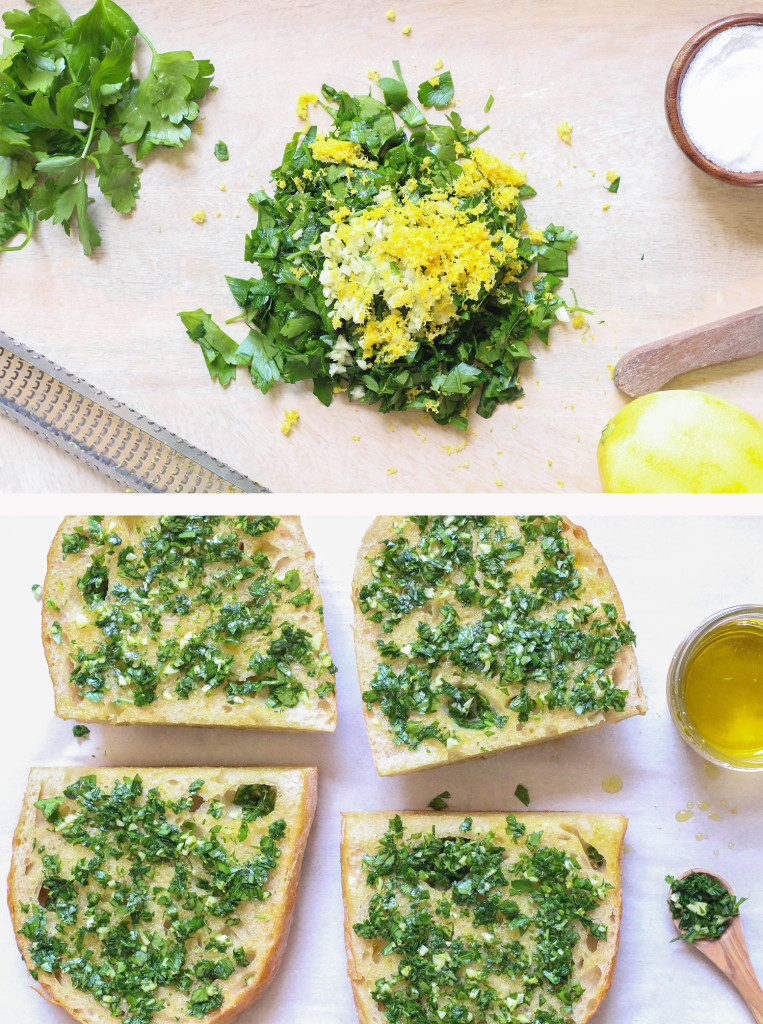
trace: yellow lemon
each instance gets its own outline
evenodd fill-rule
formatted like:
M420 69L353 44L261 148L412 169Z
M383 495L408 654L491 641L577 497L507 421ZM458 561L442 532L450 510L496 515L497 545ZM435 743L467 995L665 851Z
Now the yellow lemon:
M598 465L604 491L623 493L763 493L763 423L736 405L702 392L680 390L659 392L636 399L620 411L603 430L598 449Z

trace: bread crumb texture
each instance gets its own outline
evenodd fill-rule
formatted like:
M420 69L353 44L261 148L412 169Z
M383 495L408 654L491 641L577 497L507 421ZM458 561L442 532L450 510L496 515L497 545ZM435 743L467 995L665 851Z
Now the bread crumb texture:
M193 1018L216 1024L231 1020L261 994L276 972L283 954L298 884L301 862L315 807L316 769L240 768L99 768L90 774L84 767L32 769L15 837L9 884L9 903L22 956L45 997L88 1024L120 1020L127 1024L168 1024Z
M65 518L51 545L44 588L43 641L54 687L58 717L87 722L211 725L300 730L332 730L335 725L334 667L329 652L313 555L297 517L253 516L78 516Z
M621 855L627 821L616 814L535 813L470 815L447 813L351 814L344 817L342 857L348 967L360 1020L365 1024L384 1024L387 1020L535 1022L539 1024L585 1024L597 1009L610 984L617 950L621 912Z
M630 631L616 586L584 530L561 517L459 516L378 517L365 536L357 559L354 583L356 653L367 728L377 768L382 776L412 771L545 740L646 712Z

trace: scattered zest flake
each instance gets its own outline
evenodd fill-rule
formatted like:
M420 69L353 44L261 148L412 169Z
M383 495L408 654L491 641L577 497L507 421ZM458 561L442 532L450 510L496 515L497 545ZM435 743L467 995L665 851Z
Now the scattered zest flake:
M202 224L206 222L207 218L204 210L198 210L191 215L191 219L198 224Z
M283 420L280 428L282 433L288 436L299 419L299 414L297 410L292 409L290 410L284 410Z
M311 92L306 92L301 94L298 98L296 109L297 116L303 120L307 120L309 116L309 105L318 103L319 99L318 94Z
M557 133L562 142L568 145L571 145L571 137L573 129L572 124L567 121L562 121L557 127Z
M394 22L396 17L394 9L390 8L386 13L386 17L388 21Z
M405 35L409 35L411 32L411 27L410 25L406 25L402 30L402 34Z

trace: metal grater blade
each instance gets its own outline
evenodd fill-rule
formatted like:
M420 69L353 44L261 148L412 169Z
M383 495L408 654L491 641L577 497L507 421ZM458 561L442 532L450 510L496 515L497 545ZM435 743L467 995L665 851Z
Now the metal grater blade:
M0 331L0 410L11 418L131 491L147 493L214 493L267 492L265 488L84 381Z

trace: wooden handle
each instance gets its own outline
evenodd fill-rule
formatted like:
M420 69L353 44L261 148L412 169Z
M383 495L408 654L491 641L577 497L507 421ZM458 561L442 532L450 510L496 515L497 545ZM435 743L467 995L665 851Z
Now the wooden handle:
M691 370L746 358L763 352L763 306L644 345L624 355L615 366L614 383L622 393L633 398L657 391L674 378Z
M763 991L750 961L740 917L736 917L720 940L708 941L699 941L695 943L696 947L722 971L731 982L745 1001L755 1021L759 1024L763 1024Z

